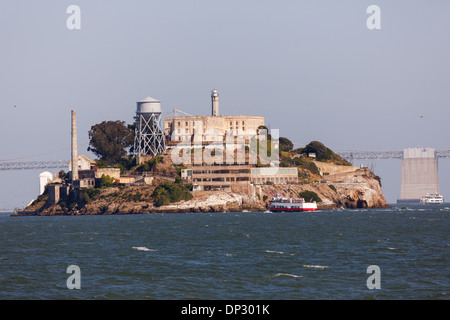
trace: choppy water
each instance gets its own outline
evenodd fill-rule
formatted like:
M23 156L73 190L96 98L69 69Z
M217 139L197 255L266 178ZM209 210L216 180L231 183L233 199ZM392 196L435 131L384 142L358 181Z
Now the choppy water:
M0 215L0 299L245 299L435 299L450 299L449 237L450 204L435 206L414 206L407 210L396 207L385 209L327 210L310 213L212 213L99 216L13 217ZM81 289L69 290L65 282L70 275L66 272L69 265L78 265L81 272ZM369 276L366 271L369 265L379 265L381 289L368 289L366 283Z

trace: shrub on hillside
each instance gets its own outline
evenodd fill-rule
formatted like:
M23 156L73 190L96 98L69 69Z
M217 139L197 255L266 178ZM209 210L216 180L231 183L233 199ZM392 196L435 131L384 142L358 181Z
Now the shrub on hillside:
M315 163L302 157L298 157L294 158L286 157L282 156L280 163L280 167L290 167L295 166L299 168L308 170L313 174L319 175L321 173L315 164Z
M111 187L116 185L115 183L115 179L109 176L110 175L105 175L103 174L99 182L99 187L102 189Z
M170 203L177 202L183 200L189 200L193 198L192 194L189 191L187 187L182 184L178 183L164 182L157 186L151 196L154 201L154 205L157 207L169 204Z
M136 171L141 172L146 171L150 171L158 164L163 160L163 157L161 156L156 156L148 161L148 162L142 164L136 168Z
M305 201L309 202L311 201L322 202L321 198L314 192L312 191L307 190L300 193L299 194L300 197L305 199Z
M316 160L326 162L332 162L337 165L352 165L349 162L333 152L332 150L328 148L322 143L318 141L313 141L306 145L304 149L300 152L307 155L311 153L315 153L316 155Z

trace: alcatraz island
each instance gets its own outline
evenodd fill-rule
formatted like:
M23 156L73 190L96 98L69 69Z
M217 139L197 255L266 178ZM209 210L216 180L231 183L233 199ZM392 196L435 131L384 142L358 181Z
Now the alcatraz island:
M194 116L175 108L173 116L165 118L162 127L162 111L160 101L149 97L138 102L134 124L128 125L123 121L106 121L92 126L89 132L89 150L99 158L94 160L78 153L77 142L76 111L72 110L71 119L71 137L72 153L68 173L62 170L54 176L49 176L43 183L41 177L41 194L23 210L16 210L15 216L44 215L79 215L202 212L219 212L266 211L271 198L278 195L288 198L316 201L318 209L388 207L382 192L380 178L367 168L354 166L318 141L312 141L304 147L295 149L291 140L266 127L264 117L243 115L229 116L219 114L219 96L216 90L211 91L211 116Z

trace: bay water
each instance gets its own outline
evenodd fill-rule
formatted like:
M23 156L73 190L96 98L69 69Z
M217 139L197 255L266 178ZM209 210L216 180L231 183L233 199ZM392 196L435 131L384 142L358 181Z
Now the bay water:
M394 206L381 209L322 210L315 212L293 213L248 212L114 215L96 216L51 216L11 217L9 213L0 215L0 300L105 299L147 299L182 300L186 299L223 300L248 300L397 299L419 299L448 300L450 296L449 238L450 224L450 204L438 205L415 205L407 207ZM69 289L68 279L73 275L68 266L77 266L80 289ZM379 288L369 288L375 274ZM370 266L378 266L378 272L372 273Z

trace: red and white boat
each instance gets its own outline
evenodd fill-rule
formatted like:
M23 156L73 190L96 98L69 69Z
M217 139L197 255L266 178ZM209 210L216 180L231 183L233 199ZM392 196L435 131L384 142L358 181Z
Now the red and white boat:
M284 198L278 195L269 202L269 210L273 212L292 212L313 211L317 211L317 206L316 202L306 202L303 198L297 199L288 198Z

